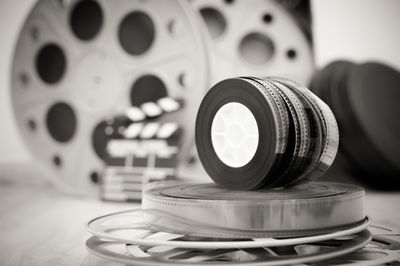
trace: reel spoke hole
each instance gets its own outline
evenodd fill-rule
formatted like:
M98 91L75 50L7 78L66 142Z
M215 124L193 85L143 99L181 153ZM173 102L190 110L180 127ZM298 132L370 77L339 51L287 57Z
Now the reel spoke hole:
M212 39L215 39L219 37L225 32L227 25L226 21L222 13L216 9L214 8L209 7L205 7L200 10L200 13L203 18L205 22Z
M99 183L99 173L96 171L92 171L90 174L90 178L91 182L95 184Z
M167 25L167 29L170 34L175 37L176 36L180 33L182 29L181 30L181 26L179 22L175 20L171 20Z
M19 78L21 84L25 87L29 85L30 81L29 77L27 73L23 72L24 73L20 73Z
M71 106L67 104L62 102L58 102L51 106L47 113L46 118L46 125L49 133L54 140L64 143L70 141L75 133L77 125L77 121L75 113Z
M179 84L184 88L188 87L187 86L187 78L185 73L181 73L180 75L179 73L178 80Z
M131 103L134 106L140 107L143 103L150 102L155 102L159 99L167 96L167 90L166 86L162 80L156 76L152 75L146 75L137 79L134 83L131 89L130 95Z
M39 77L46 83L50 84L54 84L58 82L63 76L65 72L66 68L66 58L64 52L61 47L56 44L51 43L44 46L40 49L36 57L36 70Z
M31 130L32 132L36 131L37 127L37 125L35 121L36 120L30 119L27 121L27 125L30 131Z
M73 9L70 16L70 26L72 31L77 38L81 40L86 41L94 38L99 32L103 23L103 12L98 2L90 0L84 0L86 1L81 1L76 4Z
M266 35L258 32L254 32L245 36L240 43L240 48L239 46L241 56L249 63L256 65L261 65L266 63L273 57L274 51L274 45L271 39Z
M288 58L292 60L296 58L297 57L297 53L296 50L292 49L289 49L286 54Z
M126 52L130 54L135 56L143 54L151 47L154 41L155 35L155 27L153 21L150 16L143 12L139 11L135 11L128 14L121 22L119 26L119 40L122 47Z
M262 19L264 23L269 24L273 22L273 16L269 13L265 13L267 14L264 14Z
M29 32L31 37L34 42L40 41L39 40L40 36L40 32L38 28L37 27L33 27L29 30L31 31Z
M54 165L58 168L62 166L62 160L60 156L58 155L54 155L52 159Z

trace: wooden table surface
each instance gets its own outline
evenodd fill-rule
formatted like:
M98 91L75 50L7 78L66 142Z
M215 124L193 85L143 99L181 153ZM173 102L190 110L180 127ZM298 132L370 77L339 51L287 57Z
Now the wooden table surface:
M89 220L100 215L123 210L139 208L140 204L126 203L106 203L93 198L75 196L62 193L46 183L27 181L24 176L9 180L9 169L0 168L0 265L111 265L119 265L98 258L88 253L85 246L85 242L90 235L85 232L85 223ZM367 191L366 200L366 211L375 223L387 225L400 230L400 193L387 193L372 191Z

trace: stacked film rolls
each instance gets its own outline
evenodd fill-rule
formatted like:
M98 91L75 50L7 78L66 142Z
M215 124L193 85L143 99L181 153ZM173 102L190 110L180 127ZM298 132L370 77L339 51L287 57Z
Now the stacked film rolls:
M196 144L200 159L206 171L216 184L184 184L150 189L143 194L142 209L164 212L175 217L207 226L232 230L230 237L294 237L327 233L346 228L352 228L364 222L365 216L363 206L364 190L356 186L329 183L309 182L317 179L326 172L334 160L338 147L339 134L335 118L328 106L306 88L290 80L276 77L272 78L241 77L224 80L213 86L203 99L197 114L196 125Z
M156 210L187 221L191 221L200 225L223 229L224 234L215 229L214 235L206 231L194 230L193 235L205 237L214 237L224 235L230 238L297 237L330 233L340 230L349 229L365 224L365 215L363 206L364 196L364 190L356 186L325 182L310 182L312 183L279 190L268 189L253 191L235 191L222 188L212 184L186 184L162 187L150 189L144 193L142 201L142 208L149 211ZM170 225L169 230L174 230Z
M171 183L154 184L143 192L142 209L114 213L98 217L88 222L87 229L93 235L86 243L88 250L98 257L128 264L143 265L274 265L326 265L350 263L349 265L373 265L400 260L398 233L384 227L370 226L370 218L364 212L364 188L353 185L325 182L307 182L317 178L325 172L334 159L338 146L338 132L335 119L329 108L307 89L286 79L276 78L243 78L226 79L215 85L204 98L199 109L196 124L196 143L201 161L217 184L184 183L175 181ZM254 172L245 169L239 174L233 170L247 167L252 168ZM210 160L220 160L210 165ZM216 172L217 167L226 168Z
M326 172L333 161L337 152L339 136L336 121L329 107L310 91L306 88L289 80L281 78L263 78L245 77L224 80L214 86L203 99L198 112L196 123L196 143L199 157L206 171L213 180L222 187L239 190L249 190L267 187L279 187L292 185L316 179Z

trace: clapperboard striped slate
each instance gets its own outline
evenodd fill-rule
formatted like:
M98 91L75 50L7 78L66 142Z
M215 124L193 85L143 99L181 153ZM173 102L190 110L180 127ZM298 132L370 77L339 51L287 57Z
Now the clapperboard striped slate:
M105 130L110 137L106 143L104 160L106 164L103 174L101 186L101 199L111 201L141 201L143 184L155 181L170 179L175 177L178 160L177 156L179 152L181 135L182 131L178 123L174 122L158 122L151 118L179 110L181 106L180 101L167 97L159 99L157 102L147 102L138 107L132 106L125 111L124 119L129 121L122 126L121 123L115 123L111 122ZM112 134L115 132L119 134Z

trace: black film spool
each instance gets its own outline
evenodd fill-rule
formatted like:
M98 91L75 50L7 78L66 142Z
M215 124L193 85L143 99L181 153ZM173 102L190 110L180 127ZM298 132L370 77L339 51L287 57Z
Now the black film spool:
M196 122L196 145L200 159L205 169L212 179L218 184L231 189L243 190L247 190L256 188L263 184L268 172L273 168L274 164L282 154L276 153L278 127L277 122L274 117L273 110L267 102L268 93L267 90L262 91L251 83L243 79L228 79L215 85L207 94L203 100L198 112ZM253 114L257 122L259 129L259 137L257 150L252 159L245 166L236 168L230 167L221 161L214 149L211 139L211 128L214 116L219 109L226 103L237 102L247 106Z
M214 86L204 98L197 115L196 126L196 144L200 160L209 176L218 184L225 188L237 190L250 190L265 187L283 187L318 178L329 168L336 154L338 142L338 132L335 119L328 106L307 89L288 80L276 78L263 78L245 77L224 80ZM254 136L257 136L257 143L254 148ZM253 119L256 126L250 124Z

